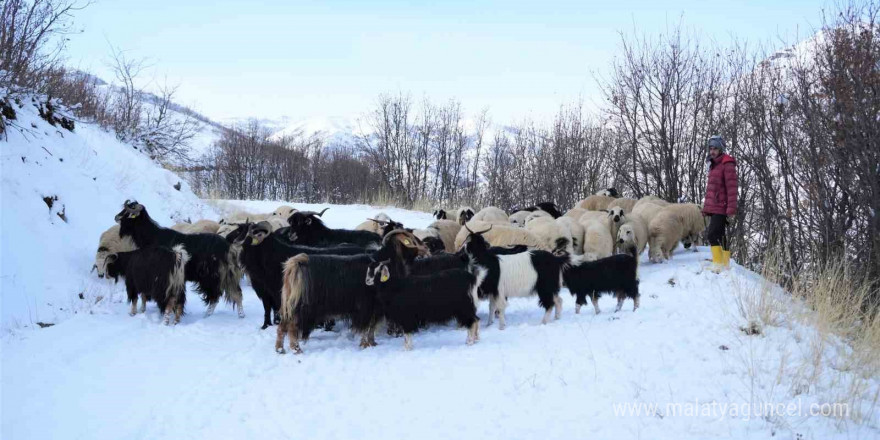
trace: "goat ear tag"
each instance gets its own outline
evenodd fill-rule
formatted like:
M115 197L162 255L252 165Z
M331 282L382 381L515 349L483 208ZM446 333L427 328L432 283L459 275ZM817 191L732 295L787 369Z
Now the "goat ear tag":
M404 239L403 241L404 245L411 246L412 244L410 240L408 239Z
M389 271L388 271L387 267L383 267L381 271L380 278L380 282L386 282L390 277Z

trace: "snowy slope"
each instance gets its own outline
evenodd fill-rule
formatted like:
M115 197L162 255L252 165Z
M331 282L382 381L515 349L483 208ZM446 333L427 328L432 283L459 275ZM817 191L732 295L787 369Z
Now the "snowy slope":
M250 287L244 287L246 318L240 321L228 308L205 320L196 300L178 327L161 326L155 305L148 306L147 314L129 318L120 286L105 313L81 315L50 328L9 333L2 340L2 438L147 438L419 438L428 439L465 438L553 439L596 438L705 439L711 438L792 439L877 438L880 416L869 413L862 425L848 424L843 432L832 418L800 416L762 417L675 416L662 409L640 416L615 414L615 405L650 403L799 403L804 407L833 399L831 377L822 377L811 391L795 396L792 372L779 367L806 355L812 329L795 326L767 327L762 336L746 336L739 328L745 324L734 303L734 292L757 287L760 277L735 265L731 271L717 276L705 270L706 248L697 253L678 251L671 263L656 265L644 258L641 273L642 307L633 314L630 301L621 313L613 314L614 299L602 299L603 314L573 314L573 299L565 292L563 318L544 326L535 299L513 299L508 310L508 329L481 328L481 341L470 348L465 345L466 331L441 325L415 335L415 351L404 352L401 340L379 334L378 347L360 351L356 340L341 324L332 332L317 331L300 356L274 353L275 328L260 332L261 306ZM424 227L432 220L428 214L364 206L333 206L323 215L330 227L351 227L381 210L411 227ZM218 210L271 211L279 202L220 201ZM292 205L299 209L321 209L327 205ZM478 311L485 323L485 302ZM880 389L875 377L868 385Z
M274 138L281 138L287 136L291 136L316 137L322 140L326 146L350 145L354 145L362 134L358 120L354 117L334 116L336 117L315 117L291 123L281 124L283 128L277 129L272 136Z
M118 142L114 135L92 125L78 123L73 133L50 125L39 117L33 105L26 101L24 107L17 110L16 128L7 130L8 139L0 142L2 149L2 184L0 236L0 289L2 293L0 317L3 330L32 325L37 322L55 322L71 313L102 310L103 304L97 298L108 294L106 282L99 284L90 273L100 233L114 224L113 218L126 199L136 199L145 204L157 221L169 225L183 220L216 217L215 211L201 202L181 178L161 168L131 146ZM58 197L50 210L43 197ZM67 219L66 223L56 214L63 209ZM173 188L179 181L182 186L180 190Z

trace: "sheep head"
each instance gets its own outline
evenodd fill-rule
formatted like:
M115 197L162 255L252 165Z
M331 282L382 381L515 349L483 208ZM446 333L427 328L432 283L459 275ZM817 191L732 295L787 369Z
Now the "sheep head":
M618 224L622 223L625 219L625 215L624 211L622 207L617 206L611 208L607 210L610 220Z
M474 211L469 208L467 208L460 211L458 220L459 224L464 225L473 218L475 214Z
M433 217L438 220L447 219L447 215L446 211L442 209L438 209L433 212Z

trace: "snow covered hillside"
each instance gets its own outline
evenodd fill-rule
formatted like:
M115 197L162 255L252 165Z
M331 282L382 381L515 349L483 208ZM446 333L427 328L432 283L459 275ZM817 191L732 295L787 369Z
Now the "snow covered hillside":
M707 248L695 253L679 250L670 264L650 264L643 255L641 274L642 307L633 314L630 301L620 313L613 313L614 299L602 298L602 314L573 314L573 299L564 291L565 310L561 319L541 326L542 311L533 299L512 299L505 331L483 327L479 344L465 346L466 331L441 325L415 335L415 351L404 352L401 340L379 334L379 347L363 350L342 324L331 332L317 331L299 356L274 353L275 329L260 331L261 306L252 289L244 285L246 318L241 321L229 307L220 307L213 317L203 318L198 300L188 304L188 313L177 327L162 326L155 305L149 304L146 315L128 316L123 287L119 285L100 313L82 314L47 329L13 331L2 338L3 366L2 438L405 438L528 438L779 439L877 438L880 418L876 412L864 414L862 424L837 424L835 418L809 415L811 405L839 401L831 364L808 392L798 391L797 374L786 369L806 355L814 329L791 325L765 328L761 335L747 336L740 328L746 324L735 301L736 293L760 288L761 278L737 265L720 276L706 271ZM433 220L425 213L364 206L333 206L323 215L330 227L351 227L380 210L411 227L424 227ZM765 403L801 408L795 415L732 415L729 406ZM217 210L271 211L282 202L217 201ZM92 236L82 250L83 277L90 262ZM146 200L152 212L175 201ZM299 209L321 209L329 205L292 204ZM716 407L716 413L703 412L701 405ZM486 322L486 303L477 311ZM110 199L107 216L119 203ZM697 415L683 412L696 403ZM880 390L876 377L867 384ZM776 292L779 301L790 301Z
M7 128L8 139L0 142L2 180L0 254L0 305L3 330L42 322L53 323L70 314L104 310L103 299L112 291L90 274L99 235L114 223L113 218L126 199L136 199L150 207L150 213L159 221L167 225L186 220L216 217L216 211L196 197L182 178L159 167L139 151L116 140L114 135L90 124L79 123L73 132L50 125L38 116L37 108L29 102L23 102L23 108L17 108L16 127Z

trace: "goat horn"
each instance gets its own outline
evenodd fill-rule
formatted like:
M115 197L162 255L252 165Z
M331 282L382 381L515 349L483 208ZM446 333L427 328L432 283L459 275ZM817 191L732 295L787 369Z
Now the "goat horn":
M325 208L319 213L316 214L320 217L321 217L325 211L326 212L329 208L328 206L327 208Z
M492 229L494 225L490 225L489 228L484 231L477 233L477 235L482 235L488 232Z

